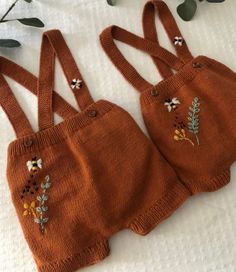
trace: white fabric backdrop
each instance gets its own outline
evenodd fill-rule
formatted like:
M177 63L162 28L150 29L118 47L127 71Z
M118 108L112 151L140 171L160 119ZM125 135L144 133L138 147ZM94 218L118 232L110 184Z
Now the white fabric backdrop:
M236 165L232 169L232 176L230 184L218 192L198 195L189 199L173 216L161 224L151 233L145 237L138 236L129 231L123 231L113 237L110 241L111 255L102 262L96 265L82 270L88 272L96 271L101 272L152 272L156 271L169 272L236 272ZM42 19L46 25L45 29L57 28L61 29L88 84L94 99L104 98L114 102L123 107L133 116L141 127L145 131L139 107L138 93L128 84L110 62L101 48L98 38L99 33L110 24L116 24L141 35L141 14L145 0L117 0L117 7L111 7L106 4L106 0L35 0L32 4L28 4L23 1L19 2L10 17L19 17L36 16ZM189 45L194 55L205 54L222 62L236 70L236 0L228 0L223 4L213 4L203 3L199 4L198 12L194 20L190 22L184 22L176 15L175 8L181 0L166 0L176 17L183 34ZM0 108L0 202L1 206L0 217L0 272L32 272L36 270L30 251L25 241L11 201L5 174L6 164L7 146L15 137L12 129L3 112ZM10 58L36 74L38 70L38 60L42 30L25 27L15 22L0 25L0 38L16 38L22 42L22 49L1 49L0 54ZM135 65L142 75L151 82L156 83L160 79L150 58L146 55L130 47L119 44L131 63ZM37 130L37 107L36 98L31 95L20 86L9 80L11 86L33 125ZM67 100L76 105L59 67L56 79L56 88ZM4 12L13 1L7 0L0 0L0 13ZM160 38L164 46L171 48L163 31L158 25L160 32Z

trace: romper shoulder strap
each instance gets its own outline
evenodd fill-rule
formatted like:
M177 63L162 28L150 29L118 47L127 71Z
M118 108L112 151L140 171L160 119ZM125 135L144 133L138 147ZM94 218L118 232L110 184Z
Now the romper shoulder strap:
M52 95L54 83L55 57L57 56L62 67L64 73L66 77L67 81L71 88L81 110L83 110L88 106L94 102L84 81L81 74L69 49L60 31L58 30L52 30L44 33L43 35L41 48L40 65L38 84L38 105L39 127L40 130L53 126L53 112L52 107L53 103L53 99Z
M0 104L4 110L10 121L18 138L33 133L32 128L28 120L23 111L19 105L13 93L3 75L4 75L14 80L30 91L34 94L37 95L38 78L22 67L10 60L0 56ZM53 92L53 107L54 111L58 114L64 119L70 118L79 112L75 109L58 94L59 93Z
M163 25L172 44L174 43L177 54L182 61L186 62L190 61L193 57L191 53L188 48L187 44L183 37L173 16L166 3L160 0L153 0L147 2L144 7L142 21L143 25L144 37L150 40L159 44L156 28L155 21L155 14L156 10ZM173 74L172 70L164 63L159 59L152 55L152 58L159 71L163 78L167 78Z
M30 134L33 133L33 130L28 119L18 103L13 93L3 75L0 72L0 104L5 112L11 123L13 127L17 137L22 137Z
M140 37L128 31L117 26L112 26L107 28L100 34L100 38L101 44L104 50L110 59L113 63L127 80L140 92L153 88L153 85L147 82L137 71L125 58L120 51L114 42L114 39L125 43L133 47L141 50L157 58L173 69L178 70L182 68L184 64L184 61L180 59L172 53L162 47L157 43Z

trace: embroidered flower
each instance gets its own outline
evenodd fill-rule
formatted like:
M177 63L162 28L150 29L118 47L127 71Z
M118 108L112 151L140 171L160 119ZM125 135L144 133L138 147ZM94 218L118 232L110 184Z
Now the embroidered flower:
M82 80L78 79L77 80L76 78L72 80L71 84L71 88L74 89L80 89L82 86Z
M165 101L164 105L167 106L168 111L171 112L172 109L176 109L178 104L180 104L180 101L175 97L176 98L168 99Z
M26 203L24 203L24 209L25 209L23 213L24 217L25 216L31 215L36 218L37 217L36 212L36 202L34 201L33 200L30 204Z
M174 44L180 46L182 46L184 42L184 39L181 37L176 36L174 39Z
M175 130L174 140L177 141L181 141L185 140L192 144L194 147L194 144L192 140L187 137L184 129L180 129L182 130Z
M42 159L38 159L35 157L33 158L31 158L33 159L29 161L28 160L26 164L28 168L28 170L34 174L38 172L38 170L42 168Z

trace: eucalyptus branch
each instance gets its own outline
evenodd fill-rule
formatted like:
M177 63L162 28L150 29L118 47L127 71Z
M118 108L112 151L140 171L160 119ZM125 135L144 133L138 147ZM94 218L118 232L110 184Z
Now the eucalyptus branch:
M6 12L2 17L0 20L0 22L3 22L6 17L15 6L19 0L15 0L15 1L9 8Z
M22 24L25 25L35 27L40 27L38 28L44 27L44 23L39 19L34 17L30 18L20 18L10 19L6 19L7 16L12 10L16 5L19 0L15 0L13 4L12 4L1 18L0 21L0 23L4 23L13 21L17 21ZM21 45L18 41L11 39L0 39L0 47L18 47ZM24 0L25 2L30 3L33 1L31 0Z

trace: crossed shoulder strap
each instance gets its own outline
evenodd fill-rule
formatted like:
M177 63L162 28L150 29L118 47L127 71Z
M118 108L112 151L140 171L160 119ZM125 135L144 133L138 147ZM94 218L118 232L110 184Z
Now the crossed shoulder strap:
M175 45L176 52L180 59L181 59L185 62L187 62L193 58L192 54L189 50L186 42L183 37L173 16L171 12L165 2L158 0L153 0L146 3L144 7L142 20L144 35L145 38L159 44L156 27L155 22L155 11L159 16L160 20L162 23L166 31L171 43ZM172 75L173 71L163 62L159 59L152 55L152 58L158 69L162 77L166 78Z
M51 30L43 34L41 49L40 63L40 67L38 83L38 104L39 126L40 130L53 126L53 114L52 105L53 97L52 95L54 83L55 65L55 57L57 56L59 60L61 66L66 77L68 83L71 88L79 106L82 111L89 105L93 103L93 100L85 83L80 72L70 51L60 31L58 30Z
M21 108L7 82L3 75L5 75L11 78L29 90L34 94L38 96L38 113L39 131L53 126L53 111L59 114L64 120L71 117L79 112L75 109L57 93L53 91L53 87L55 62L56 53L59 58L60 63L66 75L67 79L79 105L81 110L85 109L89 104L94 103L71 54L69 49L66 44L59 30L54 30L44 33L42 41L40 63L40 74L38 78L20 66L9 60L3 57L0 57L0 104L7 115L15 131L17 138L22 137L33 133L33 130L24 112Z
M177 44L177 37L182 39L180 32L174 19L166 4L162 1L150 1L145 5L143 19L145 38L142 38L117 26L111 26L104 30L100 35L100 40L103 48L110 59L126 79L140 92L153 88L153 85L146 81L137 71L125 58L114 42L115 39L147 53L152 57L162 76L166 78L172 75L172 69L179 71L187 62L193 58L187 47L186 43L180 39ZM154 7L161 8L160 12L163 12L161 20L168 32L170 38L176 46L177 56L169 51L160 46L157 37L156 29L155 28ZM179 44L185 46L181 49L178 48Z

